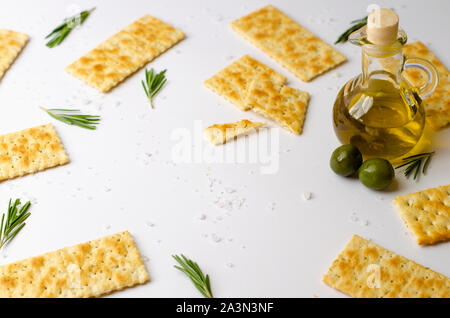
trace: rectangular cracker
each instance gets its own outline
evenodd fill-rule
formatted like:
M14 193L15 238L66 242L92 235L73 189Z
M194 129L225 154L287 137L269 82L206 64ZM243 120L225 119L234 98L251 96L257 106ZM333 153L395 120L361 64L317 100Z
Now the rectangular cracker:
M273 75L269 72L262 72L255 77L249 87L247 97L247 104L252 110L274 121L284 128L296 134L301 134L302 132L304 121L309 100L309 93L275 82Z
M215 124L206 128L204 131L205 137L209 142L215 145L225 144L226 142L235 138L236 137L248 134L248 133L257 129L265 124L264 122L253 122L245 119L234 123L220 124Z
M0 267L0 297L51 298L65 298L98 297L106 294L149 281L149 277L132 237L128 231L124 231L87 242L26 259Z
M28 41L28 35L23 33L12 31L10 30L0 29L0 81L4 75L9 68L25 46Z
M80 79L102 92L107 92L117 85L130 75L183 39L184 33L158 19L147 14L134 22L121 31L115 34L66 68L67 72Z
M59 165L63 165L69 162L68 157L56 131L52 124L47 124L0 136L0 181L17 177L54 167Z
M232 28L270 56L294 74L303 81L308 81L346 61L346 57L344 56L276 8L271 5L268 5L258 10L231 23Z
M353 297L362 298L450 298L450 279L443 275L392 252L376 244L362 238L354 234L343 250L333 262L327 273L322 277L325 283Z
M248 86L257 74L263 71L269 71L273 73L276 80L282 84L286 81L286 78L262 63L254 59L247 55L245 55L220 71L204 82L204 85L216 93L222 96L240 108L245 111L250 109L247 105L245 99L248 87Z
M436 68L439 74L439 83L435 91L429 96L422 101L426 112L427 123L435 130L442 128L450 124L450 76L447 68L424 44L419 41L405 45L404 50L404 54L408 57L417 57L425 59L431 62ZM405 77L413 86L420 87L425 83L427 78L424 72L417 69L408 69L403 72Z
M408 229L412 232L419 244L433 244L442 241L450 240L450 184L445 186L441 186L414 193L398 196L393 201L399 211L400 215Z

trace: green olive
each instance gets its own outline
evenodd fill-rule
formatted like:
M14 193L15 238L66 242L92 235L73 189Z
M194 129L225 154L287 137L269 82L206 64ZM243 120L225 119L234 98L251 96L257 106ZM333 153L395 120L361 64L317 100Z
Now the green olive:
M362 164L362 156L359 150L355 146L348 144L339 147L334 150L330 159L330 166L333 171L337 174L343 176L349 176L355 173Z
M359 179L363 184L369 188L376 190L381 190L387 188L392 182L395 176L395 173L393 167L389 161L384 159L376 158L365 160L361 166L358 171L358 175Z

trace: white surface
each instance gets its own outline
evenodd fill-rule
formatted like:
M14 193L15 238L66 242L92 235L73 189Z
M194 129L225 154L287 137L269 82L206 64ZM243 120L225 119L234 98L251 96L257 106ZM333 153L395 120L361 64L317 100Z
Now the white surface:
M331 125L332 104L339 88L351 77L360 72L360 49L349 44L336 47L349 58L346 64L308 83L302 82L230 29L229 22L265 5L268 1L125 1L31 1L2 1L0 5L0 27L29 33L31 41L0 84L0 134L51 122L56 126L71 159L69 165L0 184L0 207L3 212L10 197L35 199L27 226L0 257L1 265L10 262L127 229L132 233L142 254L149 258L146 262L152 281L146 285L115 293L110 297L195 297L199 295L187 278L172 268L171 254L182 253L196 260L211 277L214 294L219 297L340 297L344 295L323 284L320 278L352 234L356 233L450 277L450 243L419 248L390 203L396 195L449 183L450 128L435 134L433 149L437 151L426 176L416 183L397 174L398 185L390 192L373 192L362 186L357 180L338 177L330 171L328 164L331 151L339 145ZM249 54L286 75L290 86L308 91L312 95L303 134L298 137L280 129L280 167L276 174L262 175L257 164L171 164L171 152L176 142L171 139L171 133L178 128L193 130L195 120L202 120L202 127L215 123L261 118L252 113L244 113L204 87L201 82L243 54ZM186 34L186 39L148 65L158 70L167 68L168 84L155 99L155 109L150 109L140 83L145 70L139 71L107 95L102 95L64 72L67 65L105 39L145 13L151 14L182 29ZM449 66L450 43L439 30L449 30L450 1L378 1L381 6L392 7L399 13L401 26L407 31L410 41L421 39ZM371 1L274 1L270 1L330 44L348 27L351 20L363 17ZM43 37L65 17L74 5L81 9L98 8L81 28L73 32L59 48L47 49ZM54 121L39 109L39 105L50 107L72 107L103 116L99 129L93 132ZM214 204L217 197L234 197L246 200L243 206L228 213ZM311 200L304 200L304 192L312 192ZM236 190L235 194L225 192L228 187Z

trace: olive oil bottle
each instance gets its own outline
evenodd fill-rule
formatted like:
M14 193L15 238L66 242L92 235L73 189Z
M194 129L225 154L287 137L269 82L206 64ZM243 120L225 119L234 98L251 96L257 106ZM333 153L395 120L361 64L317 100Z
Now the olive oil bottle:
M417 144L422 134L425 123L425 115L421 100L432 93L438 84L438 76L437 72L431 63L422 59L403 56L402 49L407 40L406 34L402 30L398 30L398 16L390 9L377 9L370 13L367 26L353 33L350 37L350 42L362 47L362 73L345 84L338 94L333 108L333 122L335 131L338 138L343 144L351 144L357 147L365 158L377 157L389 160L394 160L407 153ZM423 69L428 75L428 81L422 88L414 88L402 77L402 70L413 67Z

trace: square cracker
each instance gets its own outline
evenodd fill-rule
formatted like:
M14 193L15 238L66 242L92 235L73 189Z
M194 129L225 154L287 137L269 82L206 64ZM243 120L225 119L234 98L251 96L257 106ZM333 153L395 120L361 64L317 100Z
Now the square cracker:
M252 131L266 124L262 122L253 122L245 119L234 123L221 124L217 124L207 127L204 132L206 139L214 145L218 145L223 144L230 140L234 139L236 137L247 134Z
M413 234L419 244L433 244L440 241L450 240L450 184L445 186L441 186L414 193L399 196L393 201L397 208L401 217L408 228Z
M269 72L263 72L257 75L249 87L247 97L247 104L254 111L274 121L284 128L296 134L301 134L306 113L309 97L308 93L286 86L275 81L273 75Z
M121 31L115 34L66 68L67 72L80 79L102 92L107 92L124 80L127 77L164 52L184 38L184 33L156 18L149 15L145 15Z
M275 80L281 84L285 82L286 78L262 63L254 59L247 55L245 55L220 71L204 82L204 85L225 98L243 110L247 110L251 109L247 106L245 98L247 93L248 86L256 75L263 71L269 71L273 73L274 80Z
M354 234L343 250L333 262L327 273L323 277L323 282L353 297L363 298L450 298L450 279L443 275L392 252L376 244L362 238Z
M47 124L0 136L0 181L13 178L27 174L32 173L68 163L69 159L59 138L52 124Z
M426 112L427 123L435 130L442 128L450 124L450 76L447 68L424 44L419 41L405 45L404 50L404 54L408 57L417 57L425 59L431 62L436 68L439 74L439 83L435 91L429 96L422 101ZM425 84L427 77L423 71L416 69L406 69L403 74L408 81L414 86L419 87Z
M273 6L269 5L258 10L231 23L232 28L277 61L303 81L308 81L346 61L346 57L341 54L326 43Z
M22 50L28 41L28 35L26 34L4 29L0 29L0 80Z
M0 297L52 298L56 297L60 298L87 297L96 297L149 281L149 277L132 238L128 230L84 243L54 251L6 265L0 266Z

